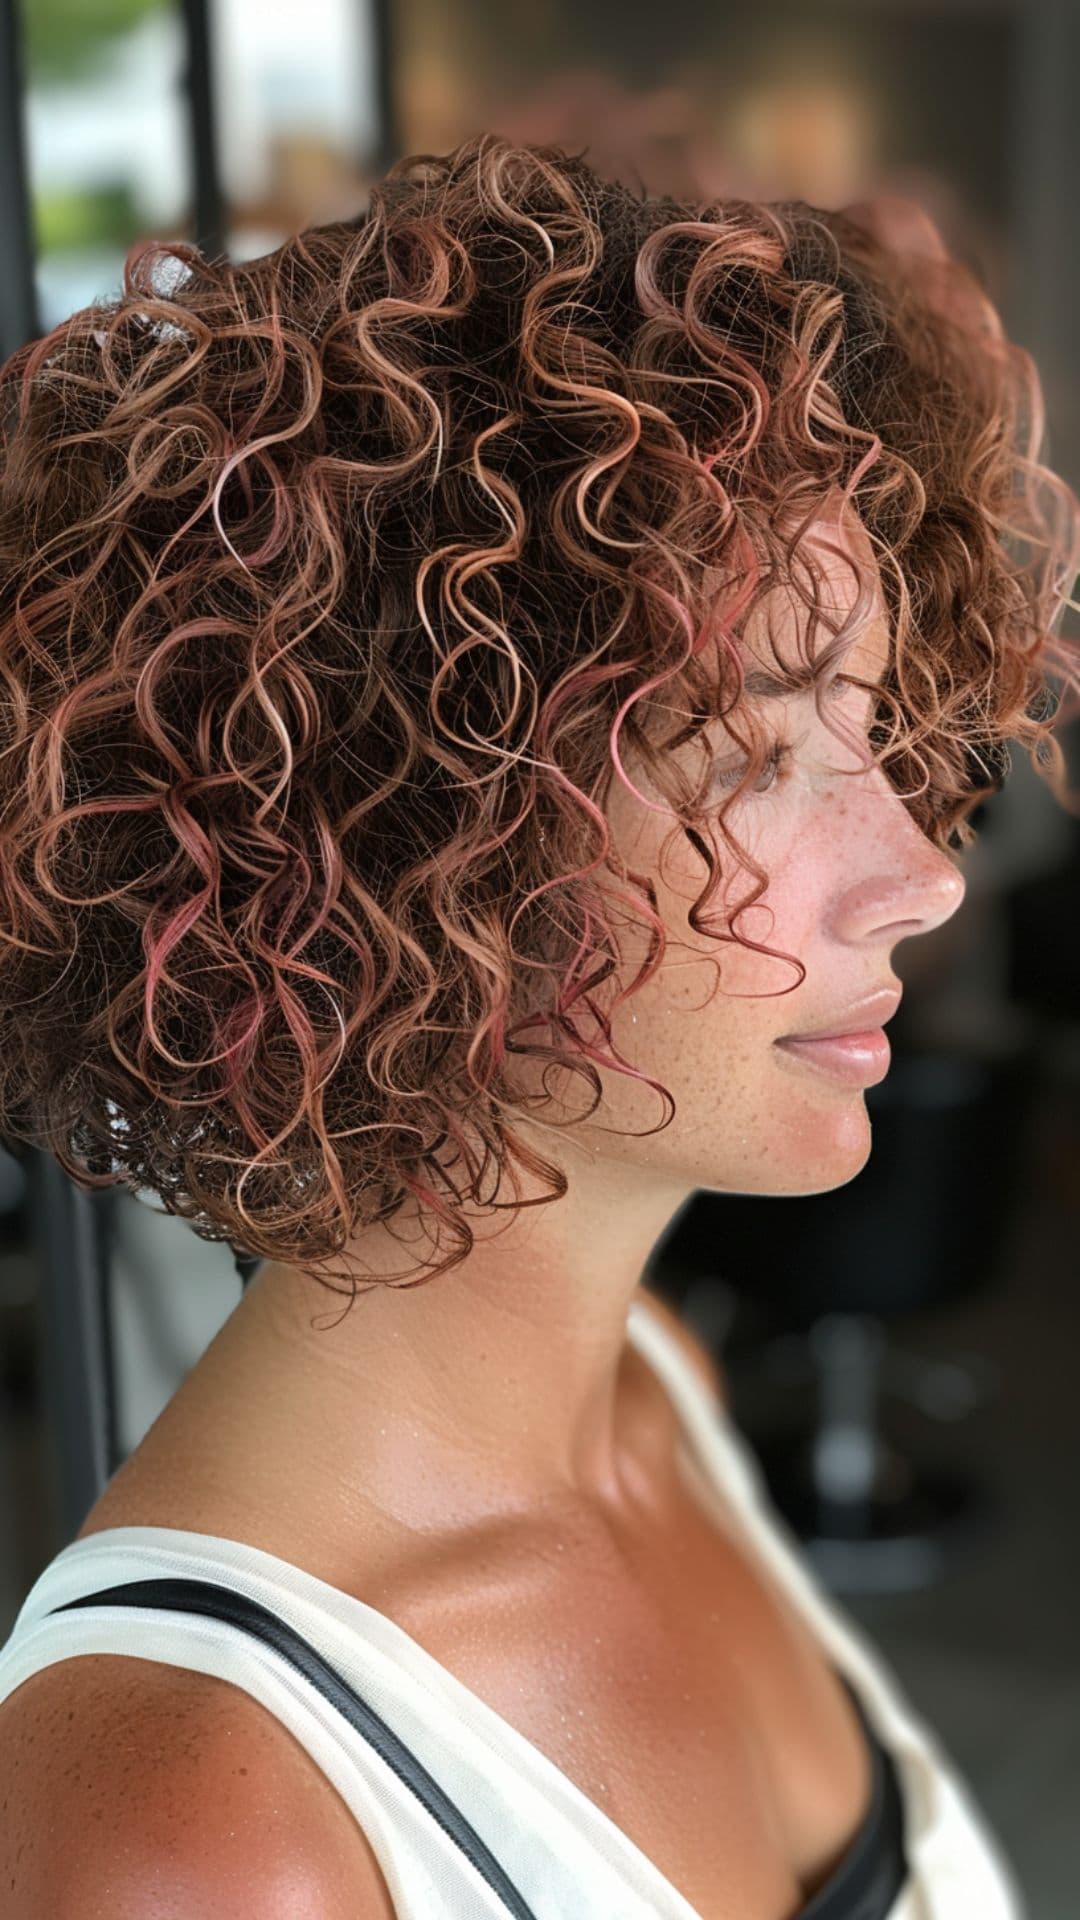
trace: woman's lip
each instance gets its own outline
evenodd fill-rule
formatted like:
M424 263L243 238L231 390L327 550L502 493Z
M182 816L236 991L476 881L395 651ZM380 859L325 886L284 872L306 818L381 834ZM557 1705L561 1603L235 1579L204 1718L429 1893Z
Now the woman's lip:
M787 1036L774 1042L778 1047L834 1080L844 1084L869 1085L884 1078L892 1061L889 1041L882 1027L826 1038L805 1039Z

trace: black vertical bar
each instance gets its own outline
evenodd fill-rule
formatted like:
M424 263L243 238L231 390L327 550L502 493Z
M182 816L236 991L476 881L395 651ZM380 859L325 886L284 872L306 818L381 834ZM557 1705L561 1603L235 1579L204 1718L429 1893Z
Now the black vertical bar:
M34 1149L26 1159L28 1211L39 1259L39 1282L36 1298L43 1406L53 1451L52 1474L63 1545L73 1538L120 1462L117 1432L116 1383L109 1281L109 1247L115 1202L113 1190L91 1190L76 1185L49 1154Z
M28 340L38 338L41 332L34 271L34 247L30 213L25 145L25 116L22 53L18 0L0 0L0 359L5 359Z
M1033 355L1043 378L1047 406L1050 464L1075 487L1080 487L1080 379L1075 365L1076 318L1080 299L1080 254L1075 215L1076 192L1080 177L1080 121L1076 93L1080 62L1080 12L1072 0L1017 0L1014 22L1018 45L1014 71L1012 200L1013 250L1016 262L1015 335Z
M374 151L365 159L373 177L381 176L400 154L400 132L396 86L396 49L394 37L393 0L356 0L363 6L369 20L372 39L375 82L375 99L378 130Z
M225 255L225 212L222 195L214 107L213 61L207 0L180 0L186 38L186 57L183 79L188 104L189 154L192 196L193 238L208 260Z

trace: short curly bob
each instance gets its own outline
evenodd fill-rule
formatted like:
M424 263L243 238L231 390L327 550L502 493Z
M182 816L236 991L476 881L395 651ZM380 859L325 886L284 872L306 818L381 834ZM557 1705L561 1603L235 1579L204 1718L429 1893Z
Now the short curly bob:
M444 156L414 155L395 164L356 218L299 233L267 257L235 265L180 242L143 241L128 253L120 295L77 312L0 368L0 1134L48 1150L78 1184L152 1193L204 1238L356 1288L355 1264L331 1265L355 1233L413 1203L429 1216L436 1256L409 1274L410 1285L460 1264L474 1243L466 1211L562 1198L568 1179L512 1127L526 1107L513 1056L581 1075L601 1102L601 1064L674 1098L615 1049L600 986L611 975L617 1006L658 969L666 946L654 881L613 854L603 802L630 748L709 871L688 919L723 945L768 883L724 818L761 769L764 743L744 704L739 636L764 593L784 583L821 619L801 533L839 490L870 538L890 618L891 649L869 745L924 832L943 850L971 844L970 814L1003 780L1016 739L1071 811L1054 717L1079 681L1075 643L1053 635L1080 566L1080 502L1040 460L1045 411L1037 373L969 272L950 259L898 255L852 209L638 196L555 146L522 146L485 131ZM750 754L745 780L718 808L669 755L718 716ZM616 913L639 914L650 951L633 981L620 977ZM551 1185L539 1200L482 1200L516 1161ZM715 927L701 911L740 867L754 884ZM852 637L835 623L810 685Z

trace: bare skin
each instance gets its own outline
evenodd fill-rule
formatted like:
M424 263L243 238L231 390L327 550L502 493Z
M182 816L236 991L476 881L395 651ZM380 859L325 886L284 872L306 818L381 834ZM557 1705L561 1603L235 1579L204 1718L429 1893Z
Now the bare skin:
M828 732L809 695L769 702L769 718L794 755L771 789L744 795L736 825L771 875L767 896L743 924L751 937L801 957L808 977L787 995L792 969L763 955L725 946L722 989L713 995L715 945L695 935L684 915L704 876L691 849L678 840L657 875L658 903L675 938L671 960L613 1020L619 1049L674 1092L678 1115L662 1134L633 1137L661 1117L655 1095L621 1074L604 1074L605 1107L588 1127L536 1131L537 1145L565 1166L571 1186L564 1201L476 1223L477 1242L463 1266L416 1290L373 1289L342 1317L342 1302L293 1269L268 1265L82 1527L166 1524L239 1537L292 1561L386 1613L563 1769L709 1920L787 1920L832 1870L865 1815L870 1774L860 1728L820 1646L739 1543L701 1504L664 1390L626 1341L626 1314L657 1238L693 1191L810 1195L847 1183L866 1164L872 1136L861 1087L839 1087L773 1045L779 1036L820 1026L870 990L897 985L891 958L900 941L936 929L960 906L965 885L953 859L927 842L879 769L864 766L868 696L848 687L839 703L850 723L850 747ZM671 824L615 782L608 815L619 848L636 868L648 868ZM379 1227L350 1244L361 1280L406 1274L425 1250L399 1223L395 1238ZM844 669L874 680L887 664L887 624L879 601ZM872 573L872 555L851 522L840 539ZM764 635L749 649L762 664L776 664ZM838 605L854 594L848 572L836 574ZM717 725L718 761L738 755Z

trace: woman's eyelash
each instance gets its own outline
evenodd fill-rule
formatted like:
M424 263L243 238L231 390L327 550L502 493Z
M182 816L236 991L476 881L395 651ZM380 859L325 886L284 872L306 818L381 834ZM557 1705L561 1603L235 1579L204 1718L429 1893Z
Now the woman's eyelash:
M792 757L800 742L779 742L773 746L756 781L748 791L756 793L770 790L780 770ZM713 773L713 785L723 790L732 790L738 786L746 771L747 761L741 761L722 765ZM826 689L830 698L838 699L852 682L847 681L844 676L839 676ZM867 726L868 736L872 738L872 726L877 709L872 707Z
M790 757L792 749L789 743L777 743L771 750L757 780L749 790L753 792L767 791L772 784L779 770ZM722 767L714 774L714 784L724 789L734 789L745 774L747 762L743 761L731 767Z

